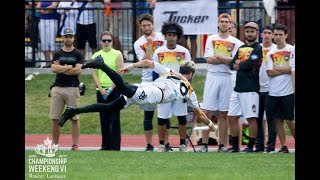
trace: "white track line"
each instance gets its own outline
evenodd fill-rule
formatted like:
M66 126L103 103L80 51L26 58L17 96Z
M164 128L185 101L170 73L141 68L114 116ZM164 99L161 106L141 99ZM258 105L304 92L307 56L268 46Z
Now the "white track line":
M125 147L121 148L121 151L145 151L145 148L128 147ZM81 151L99 150L101 148L99 147L79 147ZM218 148L208 148L208 151L211 152L217 152ZM59 147L59 150L71 150L71 147ZM34 147L27 146L26 145L25 150L33 150L36 148ZM171 148L175 151L173 152L179 152L178 148ZM193 152L193 150L192 148L188 148L188 152ZM295 149L289 149L289 152L295 152ZM154 151L157 152L158 150L158 148L154 148ZM278 152L279 149L276 149L275 152ZM197 152L197 150L200 148L195 148Z

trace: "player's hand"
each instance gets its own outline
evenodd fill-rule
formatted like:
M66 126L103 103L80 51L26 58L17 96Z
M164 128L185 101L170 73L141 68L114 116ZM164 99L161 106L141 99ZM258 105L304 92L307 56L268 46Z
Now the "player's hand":
M234 64L233 67L234 70L236 71L240 69L238 64Z
M123 67L125 68L118 69L118 73L121 75L123 75L131 71L127 68L129 67Z
M218 126L212 123L212 121L210 121L210 123L207 125L209 126L209 130L213 132L217 130L218 128Z
M53 64L58 65L60 65L60 62L57 60L56 59L53 63Z
M223 56L219 54L215 54L214 57L220 60Z
M150 35L148 36L146 36L147 42L148 44L152 45L153 41L153 37Z

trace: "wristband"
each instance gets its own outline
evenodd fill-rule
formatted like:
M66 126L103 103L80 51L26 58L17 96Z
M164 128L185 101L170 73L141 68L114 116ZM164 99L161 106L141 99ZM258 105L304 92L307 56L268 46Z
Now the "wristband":
M106 91L108 95L109 94L113 91L113 90L114 89L110 88Z
M131 64L127 67L129 71L130 71L135 68L134 65L136 63L132 63L134 64Z
M211 127L213 126L213 123L210 119L208 126Z
M103 95L102 98L106 101L108 96L109 95Z

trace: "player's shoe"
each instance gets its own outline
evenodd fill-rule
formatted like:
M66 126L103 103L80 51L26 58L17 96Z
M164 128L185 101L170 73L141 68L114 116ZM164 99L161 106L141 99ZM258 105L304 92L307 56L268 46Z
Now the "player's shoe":
M289 153L289 151L287 147L288 146L282 146L280 150L277 152L282 153Z
M266 148L264 153L275 153L275 148L273 147L268 147Z
M233 153L240 152L240 149L238 148L231 148L233 147L230 148L225 152L229 153Z
M105 64L103 59L101 55L98 56L92 60L90 60L84 63L81 68L83 69L88 68L97 68L99 69Z
M77 108L71 106L67 106L66 110L65 111L61 116L59 120L59 126L61 127L70 119L76 115L75 109Z
M248 153L253 152L253 148L252 148L247 147L240 152L244 153Z
M264 148L263 147L259 147L255 149L254 152L264 152Z
M165 152L173 152L173 150L169 143L165 144Z
M187 148L185 144L181 144L179 147L179 151L182 152L187 152Z
M161 144L160 143L158 150L158 152L165 152L165 145Z
M221 144L218 148L218 152L227 152L228 149L226 149L228 148L223 145L221 147Z
M151 144L148 144L145 151L148 152L153 152L154 148Z
M203 152L208 152L208 146L206 145L201 145L201 146L197 152L202 152L205 153Z
M77 145L73 145L71 149L71 150L78 151L80 150L78 146Z

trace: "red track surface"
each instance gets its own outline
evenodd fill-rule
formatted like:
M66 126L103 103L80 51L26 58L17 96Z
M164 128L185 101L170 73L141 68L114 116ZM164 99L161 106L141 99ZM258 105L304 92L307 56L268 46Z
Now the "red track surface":
M142 148L146 147L146 143L144 135L122 135L121 143L121 147ZM79 140L79 144L78 142L79 147L100 147L101 145L101 135L95 135L81 134ZM28 147L36 147L38 143L39 144L43 143L43 142L47 137L52 140L51 134L26 134L25 137L25 146ZM72 141L71 134L62 134L60 135L60 139L59 146L62 147L69 147L72 145ZM175 135L171 135L169 139L170 144L173 146L177 146L179 143L179 136ZM287 145L289 149L295 149L295 141L293 137L291 136L287 136ZM158 137L156 134L153 138L153 143L155 147L158 147ZM277 138L276 148L280 148L281 147L278 139ZM212 147L218 147L216 146L209 146Z

